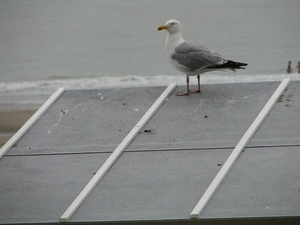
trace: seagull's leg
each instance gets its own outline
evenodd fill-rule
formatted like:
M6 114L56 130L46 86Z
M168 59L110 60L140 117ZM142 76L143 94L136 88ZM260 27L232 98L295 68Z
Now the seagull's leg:
M191 93L197 93L201 92L200 87L200 76L198 73L197 77L198 83L198 89L194 90L190 90Z
M177 96L182 96L189 95L190 94L189 83L189 76L186 77L187 87L187 91L185 92L179 92L178 91Z

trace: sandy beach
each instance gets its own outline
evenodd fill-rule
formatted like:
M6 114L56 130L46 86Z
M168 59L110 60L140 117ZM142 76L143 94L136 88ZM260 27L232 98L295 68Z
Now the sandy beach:
M1 147L18 131L22 126L35 112L35 110L25 110L21 111L0 111L0 147Z

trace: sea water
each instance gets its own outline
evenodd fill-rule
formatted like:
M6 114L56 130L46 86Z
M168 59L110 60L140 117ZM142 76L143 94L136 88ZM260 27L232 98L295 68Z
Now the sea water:
M165 56L164 45L167 31L157 31L157 27L170 19L177 19L182 23L184 40L203 45L221 54L225 58L248 63L246 70L240 70L236 73L215 72L202 74L201 83L253 82L260 81L279 81L285 77L300 78L296 68L300 57L300 30L299 26L300 16L300 0L294 0L204 0L174 1L160 0L122 0L103 1L89 0L82 1L76 0L53 1L33 0L18 1L4 0L0 2L0 106L40 104L59 87L70 89L88 89L167 85L172 82L176 82L180 85L185 85L185 76L171 66ZM286 74L287 62L292 61L293 74ZM196 78L191 78L191 85L196 84Z

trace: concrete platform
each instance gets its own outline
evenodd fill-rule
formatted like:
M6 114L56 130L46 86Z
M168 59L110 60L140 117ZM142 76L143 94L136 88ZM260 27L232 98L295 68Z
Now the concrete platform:
M300 81L292 81L254 135L199 217L194 220L189 220L189 215L246 131L278 86L279 82L202 85L202 93L183 97L176 96L177 92L186 87L179 87L174 91L130 144L70 219L70 223L82 224L89 223L125 223L220 224L233 224L258 222L261 224L278 223L298 224L300 216L300 174L299 170L300 148ZM61 216L115 149L165 89L166 87L145 87L137 88L65 91L60 97L5 155L0 161L0 224L44 223L57 224Z

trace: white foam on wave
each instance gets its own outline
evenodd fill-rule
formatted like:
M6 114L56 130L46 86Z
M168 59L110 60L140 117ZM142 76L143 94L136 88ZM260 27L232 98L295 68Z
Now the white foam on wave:
M60 87L64 87L68 90L93 89L106 88L134 87L149 86L166 86L173 82L178 83L178 85L185 85L185 77L181 75L173 76L166 75L148 76L140 76L129 75L121 77L110 77L90 78L68 79L44 80L28 82L0 82L0 105L27 105L34 104L38 105L43 103L50 95ZM254 82L269 81L279 81L286 77L290 77L295 80L300 80L300 74L292 74L254 75L229 74L223 75L205 74L201 76L201 84L224 83ZM196 78L191 76L191 85L196 85Z
M104 88L125 87L148 86L166 85L171 82L178 82L183 77L175 76L144 76L128 76L121 77L111 77L89 78L67 79L43 80L28 82L4 82L0 83L0 93L6 95L13 95L21 93L26 93L24 94L33 93L40 93L40 94L52 92L60 87L64 87L69 90L92 89Z

